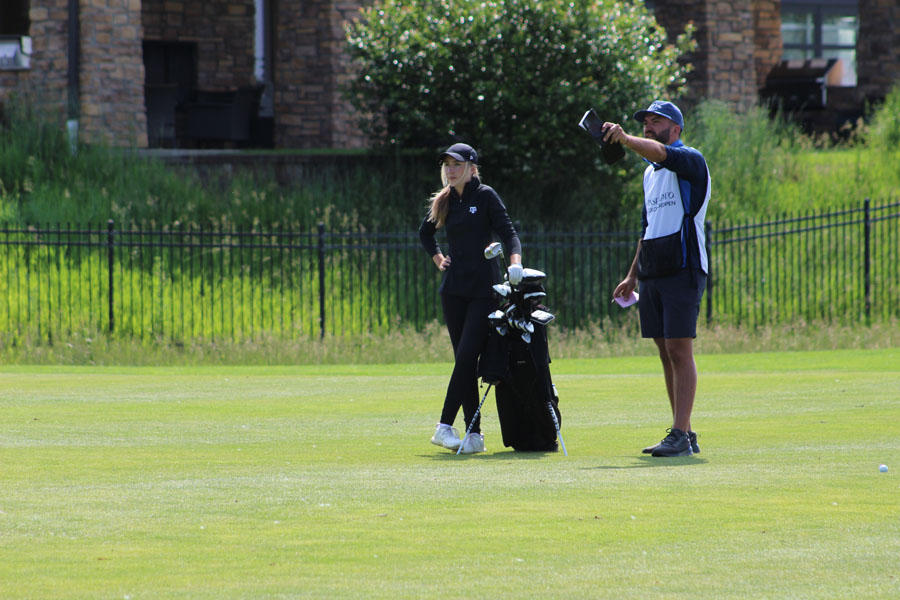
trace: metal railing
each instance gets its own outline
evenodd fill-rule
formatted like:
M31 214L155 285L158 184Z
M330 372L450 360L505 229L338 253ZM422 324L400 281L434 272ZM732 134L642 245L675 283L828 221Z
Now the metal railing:
M0 335L11 340L24 335L52 341L78 331L99 331L142 339L252 339L258 337L304 338L365 333L385 334L400 326L420 327L440 317L438 294L440 274L422 250L415 232L328 232L323 225L308 231L244 231L182 227L119 230L111 220L103 227L53 226L0 229ZM867 199L861 207L819 214L785 216L763 223L707 225L710 272L704 310L707 321L753 327L802 320L860 324L900 316L900 201L872 207ZM595 320L625 318L628 313L610 304L611 293L633 260L637 231L592 231L542 232L519 228L526 265L547 272L547 302L562 327L576 327Z

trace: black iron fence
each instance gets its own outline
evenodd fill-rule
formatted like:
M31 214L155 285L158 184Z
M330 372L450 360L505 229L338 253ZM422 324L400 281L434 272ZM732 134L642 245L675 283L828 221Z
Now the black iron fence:
M382 334L404 325L418 327L440 318L438 295L440 275L419 245L416 233L329 232L322 226L310 231L231 231L181 227L119 230L111 220L105 227L50 226L0 229L0 332L6 339L29 336L52 341L77 331L101 331L142 339L252 339L259 336L297 338L370 332ZM711 271L704 306L706 320L752 327L803 320L860 323L900 316L900 201L872 207L867 199L861 207L826 213L786 216L764 223L707 225ZM520 229L526 265L547 272L547 302L564 328L606 318L618 320L628 314L609 302L611 293L633 260L637 231L591 231L545 232Z

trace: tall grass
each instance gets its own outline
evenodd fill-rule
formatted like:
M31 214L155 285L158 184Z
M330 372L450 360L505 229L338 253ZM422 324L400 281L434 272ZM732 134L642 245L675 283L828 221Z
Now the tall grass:
M895 157L900 150L900 120L898 116L900 112L900 84L898 84L888 94L883 104L875 109L871 121L869 140L873 148ZM900 166L894 161L895 170L900 170Z
M273 167L224 175L214 169L174 166L140 153L81 144L72 154L62 124L42 113L40 101L24 98L6 104L0 131L0 222L9 225L102 223L111 218L120 232L133 225L169 230L188 228L303 230L323 221L329 231L414 231L439 177L432 157L417 153L308 159L297 163L286 180ZM896 116L900 110L900 86L841 142L807 137L781 114L773 118L761 107L738 113L717 102L705 102L687 116L686 142L704 151L713 178L713 196L708 215L717 226L747 219L769 220L778 216L854 206L868 196L875 202L897 199L900 188L900 130ZM615 207L623 227L633 224L640 213L640 178L630 162L611 175L618 184L591 192L587 179L560 190L549 211L523 181L492 182L488 165L485 180L497 186L515 219L525 224L524 231L556 227L563 230L582 228L611 213L597 208L605 203ZM328 350L304 336L273 342L264 326L253 341L224 343L216 329L190 327L177 348L207 343L231 356L268 356L259 348L280 348L284 355L314 362L351 357L371 328L355 317L358 308L331 299L338 317L353 325L346 330L327 332ZM37 344L35 361L46 351L60 360L59 348L40 349L43 329L55 317L46 309L35 323L26 309L26 322L6 329L4 342L20 349ZM160 331L153 319L171 319L194 303L181 297L160 304L140 328L148 334L135 347L166 356L173 341L154 338ZM84 303L77 294L68 310L80 316L67 329L74 338L91 339L90 350L96 353L101 325L84 317ZM134 270L139 287L172 280L159 272L161 261L148 266L139 261ZM760 280L742 283L748 305L761 302L774 311L782 299L757 294ZM570 338L589 349L597 348L589 321ZM109 356L127 356L131 342L109 339ZM127 302L155 302L131 290L117 297L117 311ZM393 323L379 331L381 337L404 336L409 332ZM781 258L795 272L800 272L806 254ZM56 260L58 291L74 276L58 269L67 262ZM6 293L21 274L13 268L0 282ZM257 290L241 314L255 313L263 290ZM844 248L828 247L831 262L846 260ZM435 356L433 349L411 349L401 341L399 353L419 352L424 356ZM41 310L26 297L34 291L28 290L14 302ZM369 281L362 292L375 296L379 281ZM833 309L842 316L859 307L858 297L855 305ZM0 316L8 324L20 317L9 313ZM316 316L310 314L302 327L311 328ZM204 286L191 286L192 293L204 295ZM604 328L603 337L617 330L617 325ZM818 297L824 290L816 288L809 297ZM12 361L23 357L10 349ZM379 348L379 357L393 354ZM84 265L72 264L74 274ZM389 310L378 319L391 319Z
M70 152L62 124L42 111L40 98L20 97L7 103L0 133L0 220L9 223L104 222L111 217L121 225L136 223L282 227L304 227L320 221L335 229L411 229L423 218L425 201L440 181L433 156L416 151L378 155L336 155L299 161L286 178L276 179L274 167L230 174L210 168L176 167L140 153L81 144L75 156ZM806 136L783 115L770 116L761 106L738 114L715 100L704 103L686 116L685 142L705 152L713 180L713 199L708 213L711 219L761 217L776 213L842 206L851 200L888 199L900 188L897 112L900 108L900 86L839 144ZM548 206L545 191L523 180L502 181L491 176L489 160L483 167L486 182L497 187L515 219L532 228L559 228L602 221L614 217L633 224L639 215L641 162L632 156L599 179L593 174L555 191Z
M196 338L181 342L160 338L138 339L110 336L104 330L83 330L53 343L33 336L21 336L12 340L0 334L0 363L8 365L125 365L142 366L183 365L261 365L436 363L452 362L452 349L445 326L433 320L421 330L401 324L384 334L327 335L323 338L296 340L264 335L237 341ZM709 354L844 349L879 349L900 347L900 322L896 318L869 326L800 321L788 324L770 325L750 329L731 325L707 325L701 320L695 345L697 354ZM599 360L624 356L655 356L656 348L652 341L641 338L636 317L616 323L606 319L575 329L553 326L547 328L551 359L575 358Z
M713 194L708 213L711 219L765 218L781 213L842 208L849 202L861 202L865 197L884 201L895 198L900 187L899 146L888 141L897 118L891 116L891 110L898 110L900 91L898 86L885 106L874 113L871 127L865 122L858 122L845 139L836 141L828 137L806 135L782 113L770 118L767 109L758 106L738 115L719 102L702 103L697 112L699 120L696 129L685 129L686 143L700 149L707 159L713 182Z
M0 124L0 222L24 224L71 223L103 223L113 218L121 228L132 224L296 228L323 222L332 230L367 228L408 228L423 216L426 197L439 180L435 161L429 161L426 171L420 154L365 157L351 153L302 162L290 172L289 181L277 181L273 169L261 167L252 172L227 173L213 169L196 168L187 163L175 166L152 154L79 143L76 153L71 153L65 129L38 94L20 95L4 104Z

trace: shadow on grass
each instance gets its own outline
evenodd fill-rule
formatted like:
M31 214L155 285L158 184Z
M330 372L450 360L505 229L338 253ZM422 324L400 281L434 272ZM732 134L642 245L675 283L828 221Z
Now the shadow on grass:
M592 467L585 467L585 469L615 470L624 469L652 468L678 466L693 466L706 464L708 460L694 456L674 457L665 458L661 457L641 456L639 457L621 457L624 458L632 458L638 462L626 465L603 465Z
M426 455L419 455L423 458L435 460L464 460L468 459L477 460L502 460L506 461L521 460L533 460L542 458L549 455L562 454L561 452L542 451L528 452L520 452L509 449L500 451L475 454L463 454L459 455L449 451Z

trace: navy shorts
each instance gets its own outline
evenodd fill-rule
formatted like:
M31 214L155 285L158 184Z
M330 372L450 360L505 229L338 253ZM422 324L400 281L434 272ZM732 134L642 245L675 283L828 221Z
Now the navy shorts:
M638 303L642 338L664 338L668 339L696 337L696 325L699 314L701 300L706 285L707 277L701 270L695 270L693 281L691 271L686 269L668 277L640 280L639 285L640 298Z

